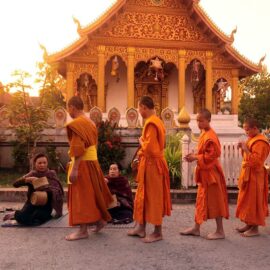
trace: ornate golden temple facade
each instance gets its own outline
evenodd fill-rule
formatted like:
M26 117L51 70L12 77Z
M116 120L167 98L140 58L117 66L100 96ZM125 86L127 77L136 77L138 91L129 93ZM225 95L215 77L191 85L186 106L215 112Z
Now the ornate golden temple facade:
M47 62L57 66L59 73L65 77L67 81L66 98L68 99L76 93L83 97L87 110L94 106L98 106L104 112L116 104L123 104L123 110L136 106L138 98L142 95L150 95L154 98L158 112L167 107L174 107L176 112L184 106L189 108L189 113L195 113L199 108L206 107L214 113L218 113L226 102L223 89L230 87L230 113L237 114L240 92L238 86L239 79L260 72L262 68L262 60L257 65L248 60L233 48L234 36L236 29L228 36L219 29L206 14L200 5L198 0L119 0L97 20L89 26L81 27L80 22L74 18L80 38L70 46L59 52L46 57Z

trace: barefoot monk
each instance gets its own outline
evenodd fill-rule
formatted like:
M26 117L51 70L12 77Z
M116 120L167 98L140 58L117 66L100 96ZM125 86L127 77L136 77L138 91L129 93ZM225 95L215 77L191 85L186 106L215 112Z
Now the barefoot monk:
M67 124L67 134L70 147L69 154L71 158L71 165L69 166L68 177L69 186L68 187L68 196L69 224L72 226L79 225L79 230L66 236L66 240L76 240L89 237L87 228L88 224L96 223L96 227L94 231L98 232L111 218L111 217L107 210L107 206L113 201L110 191L104 181L104 177L97 159L97 152L96 148L97 142L97 130L95 124L88 118L84 115L83 108L83 103L80 97L74 95L68 102L68 111L70 115L74 120Z
M134 204L134 219L137 224L134 230L128 232L128 236L137 236L143 238L143 242L148 243L158 241L162 239L162 220L165 215L169 216L171 212L170 185L169 173L166 161L164 157L165 135L165 129L163 123L156 115L152 98L148 96L143 96L139 102L139 111L141 115L146 121L139 141L141 148L138 154L139 158L139 163L137 179L138 185L137 191ZM145 232L147 222L155 226L153 233L147 236Z
M241 235L247 237L259 235L258 227L259 225L264 226L266 216L268 216L268 176L264 163L269 154L269 144L265 136L260 133L258 121L254 119L247 119L244 123L243 127L248 137L247 142L239 142L238 146L242 149L243 158L241 171L238 184L239 188L239 192L237 204L236 217L237 217L246 224L242 227L237 228Z
M210 125L211 117L211 113L206 109L202 109L197 116L197 123L199 128L202 132L199 138L197 154L190 153L184 158L188 162L196 161L197 163L195 175L196 179L195 179L198 186L196 203L195 220L194 226L180 233L183 235L189 235L200 236L200 227L203 222L209 219L215 219L217 227L215 232L207 235L208 240L222 239L225 238L223 227L223 218L227 218L229 217L227 193L224 175L218 159L221 154L221 146L218 137Z

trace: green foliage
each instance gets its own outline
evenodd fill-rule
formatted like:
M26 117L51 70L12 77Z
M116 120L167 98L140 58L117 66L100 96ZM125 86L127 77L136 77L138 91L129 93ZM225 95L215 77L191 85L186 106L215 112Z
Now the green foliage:
M29 166L29 161L28 156L27 145L23 143L21 143L17 141L18 142L15 142L12 152L12 156L14 160L14 164L16 168L23 168L26 170Z
M181 139L183 135L182 133L178 133L174 135L167 135L166 141L165 154L165 158L167 162L169 170L171 181L171 187L174 188L180 188L181 184L181 166L182 166L181 162L182 158L181 143Z
M31 76L27 73L22 71L16 71L12 74L15 78L15 81L9 84L8 83L8 88L16 91L12 96L11 100L7 108L8 110L8 115L11 125L15 132L17 141L22 145L26 145L27 149L27 155L30 160L31 156L31 145L36 146L36 142L40 139L41 133L45 128L50 127L47 125L47 121L49 114L49 112L47 108L41 104L33 104L33 103L27 91L31 89L30 85L26 84L26 80Z
M39 69L38 73L37 71L38 78L34 81L40 85L39 95L40 93L41 104L46 107L50 109L55 109L60 106L65 107L66 105L64 99L64 97L61 90L65 89L66 85L66 81L65 80L62 76L58 74L57 69L43 62L41 62L37 64Z
M244 120L249 117L252 117L258 120L260 124L262 129L264 129L270 126L270 73L260 73L244 79L240 83L240 88L243 92L240 102L239 107L239 120L243 125Z
M123 146L121 146L121 138L115 131L116 126L111 126L109 121L103 121L99 124L98 129L98 159L101 167L104 173L108 172L109 167L112 162L121 162L125 156L125 150Z

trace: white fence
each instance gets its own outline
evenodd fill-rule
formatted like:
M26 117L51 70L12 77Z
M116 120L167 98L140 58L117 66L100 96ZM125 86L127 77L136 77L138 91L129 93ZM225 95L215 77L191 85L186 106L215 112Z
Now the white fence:
M226 183L228 187L236 187L237 185L242 160L242 156L240 151L237 147L237 142L226 142L222 143L222 150L220 160L221 165L223 169L225 176ZM184 135L182 139L182 186L185 188L191 187L195 187L196 185L194 177L196 162L188 163L183 159L187 154L192 152L192 151L196 152L197 143L190 140L188 136ZM266 160L266 164L270 165L270 154Z

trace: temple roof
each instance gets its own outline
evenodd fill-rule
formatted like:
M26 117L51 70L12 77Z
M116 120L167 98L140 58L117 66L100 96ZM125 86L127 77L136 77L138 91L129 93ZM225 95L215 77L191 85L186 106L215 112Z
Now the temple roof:
M222 54L236 64L242 71L242 76L247 76L262 71L262 60L257 64L252 62L242 55L232 46L234 39L234 34L237 32L235 28L230 35L225 34L211 19L204 10L199 3L199 0L173 0L181 2L186 8L189 16L195 23L198 28L218 47ZM115 19L125 8L128 5L136 3L137 0L116 0L116 2L110 7L98 18L93 22L85 27L81 27L80 22L74 18L74 21L77 25L77 31L79 35L79 39L59 52L45 56L47 62L50 63L64 62L67 58L79 50L91 40L92 42L92 35L105 25L109 25L111 20ZM140 2L147 2L145 0Z

